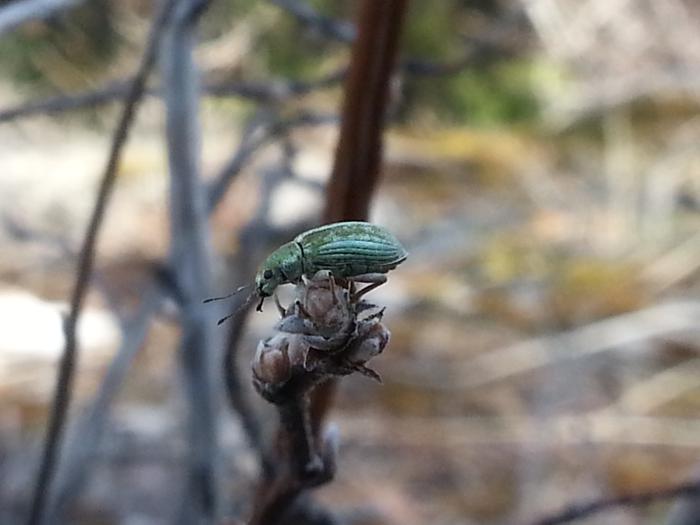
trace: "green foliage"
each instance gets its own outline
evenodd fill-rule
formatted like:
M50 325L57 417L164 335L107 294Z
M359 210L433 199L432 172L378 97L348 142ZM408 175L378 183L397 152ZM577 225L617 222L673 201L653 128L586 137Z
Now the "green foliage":
M40 88L45 87L68 89L83 87L91 76L98 75L106 69L115 52L115 32L113 27L114 17L108 0L95 0L80 7L67 11L44 22L30 23L0 40L0 68L6 75L18 82Z
M344 45L332 41L321 35L315 33L281 9L274 7L269 10L268 15L274 18L274 23L266 23L270 29L264 32L258 43L256 60L260 61L263 69L274 76L280 76L292 78L307 78L320 72L320 67L333 53L343 49ZM323 16L341 19L353 14L344 3L331 0L315 0L308 3L312 8Z
M267 31L259 43L258 52L265 70L273 75L295 78L300 78L317 73L323 54L319 48L323 44L309 37L308 33L294 20L287 16L280 16L276 22L274 31Z
M454 75L407 79L405 89L406 99L402 105L410 111L403 114L404 118L411 118L414 113L429 113L441 120L457 124L466 122L472 125L492 125L529 122L537 116L537 105L530 79L533 67L527 58L492 57L484 61L484 57L474 56L474 65ZM498 17L497 10L492 3L458 0L449 0L438 3L412 2L403 43L404 55L435 62L450 63L463 56L464 52L461 34L487 30L488 17Z
M407 87L407 105L420 111L431 110L439 119L454 123L468 123L472 125L491 125L530 122L538 116L538 106L528 78L530 66L526 61L514 60L499 63L485 69L467 69L453 76L435 78L413 79Z
M457 43L457 33L459 29L459 23L462 18L459 7L460 2L453 0L444 0L440 2L415 2L411 3L402 44L405 55L434 60L443 60L449 58L449 53L454 50Z
M98 82L121 56L116 41L117 28L134 15L145 18L147 13L134 13L135 8L109 0L95 0L44 22L30 24L0 40L0 67L8 78L43 91L65 91L78 90ZM528 122L537 116L537 105L531 89L533 66L529 58L476 57L474 66L458 73L440 77L410 77L405 80L400 116L405 120L426 116L453 124L492 125ZM314 78L347 62L348 46L320 35L277 6L252 0L229 0L212 3L202 22L202 40L224 37L244 25L253 26L254 42L252 51L241 64L231 64L236 76L254 79L272 77L298 79ZM449 63L464 55L462 35L485 29L500 15L493 3L474 0L445 0L441 2L411 2L402 45L402 55L438 63ZM358 4L331 0L309 0L309 5L320 14L339 20L354 20Z
M232 30L232 25L239 23L252 13L259 3L255 0L229 0L227 1L217 1L213 2L208 6L200 23L202 39L216 38L224 35L228 33Z

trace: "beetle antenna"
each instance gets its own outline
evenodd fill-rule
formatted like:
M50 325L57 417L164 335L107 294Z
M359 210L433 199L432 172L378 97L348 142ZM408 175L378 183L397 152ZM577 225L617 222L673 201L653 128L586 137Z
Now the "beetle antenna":
M222 318L217 321L217 326L221 325L229 319L235 316L242 311L247 308L250 304L252 299L258 295L254 292L251 292L242 304L231 313Z
M216 301L227 299L235 295L246 288L247 288L251 285L245 285L238 287L235 291L229 294L224 296L208 298L203 301L204 304Z

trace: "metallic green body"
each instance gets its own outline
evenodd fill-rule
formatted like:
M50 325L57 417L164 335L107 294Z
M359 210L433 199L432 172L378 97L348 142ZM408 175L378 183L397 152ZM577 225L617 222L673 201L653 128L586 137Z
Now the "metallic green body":
M303 275L310 277L320 270L329 270L335 277L346 278L373 273L387 273L406 259L407 252L395 237L383 228L369 223L353 221L336 223L316 228L300 234L292 241L275 250L262 264L256 276L256 290L261 297L270 296L280 284L299 281Z

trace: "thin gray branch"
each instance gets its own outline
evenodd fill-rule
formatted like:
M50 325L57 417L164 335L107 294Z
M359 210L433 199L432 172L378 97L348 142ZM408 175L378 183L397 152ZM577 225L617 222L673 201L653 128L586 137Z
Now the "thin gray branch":
M287 12L302 23L312 28L323 36L337 40L346 43L351 43L355 40L357 32L354 24L348 21L336 20L322 15L315 10L307 3L296 0L271 0L271 2Z
M181 299L181 313L182 335L180 354L189 405L189 421L187 425L190 443L187 491L183 496L182 523L213 523L217 521L219 501L217 468L219 457L216 409L215 345L212 321L201 304L201 297L210 294L210 248L204 187L201 180L199 163L200 145L198 112L199 96L199 76L193 57L197 19L208 3L195 0L181 0L176 11L175 19L164 41L162 54L164 87L167 115L166 129L170 178L171 260L175 263L172 269Z
M269 104L280 103L316 91L332 87L339 84L344 76L345 70L341 69L319 78L306 81L291 80L247 81L204 84L202 94L212 97L237 97L256 102ZM12 107L0 110L0 123L10 122L20 118L43 114L56 115L69 111L96 107L123 99L126 95L133 78L125 81L116 81L100 87L73 94L58 95L31 101ZM159 89L152 88L146 91L149 96L158 96L162 94Z
M289 118L260 124L252 123L244 132L240 147L237 151L223 167L208 188L208 201L211 206L222 199L232 180L240 171L244 164L248 162L251 156L261 148L280 137L288 134L291 129L302 127L323 125L337 122L337 115L302 112ZM258 127L262 127L264 131L256 134Z

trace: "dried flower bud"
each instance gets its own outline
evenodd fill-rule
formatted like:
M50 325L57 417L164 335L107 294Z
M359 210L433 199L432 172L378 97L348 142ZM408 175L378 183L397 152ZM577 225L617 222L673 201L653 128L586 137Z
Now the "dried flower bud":
M318 272L308 284L301 284L297 289L297 302L302 305L303 311L298 312L312 321L316 333L327 337L340 331L347 331L347 327L353 322L353 317L348 290L338 285L333 284L327 277L327 272Z
M295 312L284 317L275 325L275 329L284 332L299 334L312 335L317 333L317 330L312 320L310 319L299 317Z
M273 385L281 384L287 381L291 376L291 369L290 362L287 351L288 347L288 343L286 339L281 333L269 339L259 342L252 365L253 373L256 379L263 383Z
M379 322L366 322L361 324L358 329L358 336L353 341L347 351L346 356L347 361L354 364L363 364L382 352L388 343L390 338L390 332L384 325Z
M304 367L305 365L309 349L309 345L304 336L297 334L290 334L286 336L288 341L288 357L291 367Z
M276 335L259 344L253 366L255 387L269 401L277 403L291 395L289 389L310 389L314 385L332 375L341 376L358 372L381 382L379 374L364 365L371 359L382 352L388 343L391 334L381 322L383 309L367 315L363 313L378 307L360 299L349 290L329 277L327 272L319 272L310 280L306 280L297 286L294 302L288 308L280 307L282 317L275 326Z

